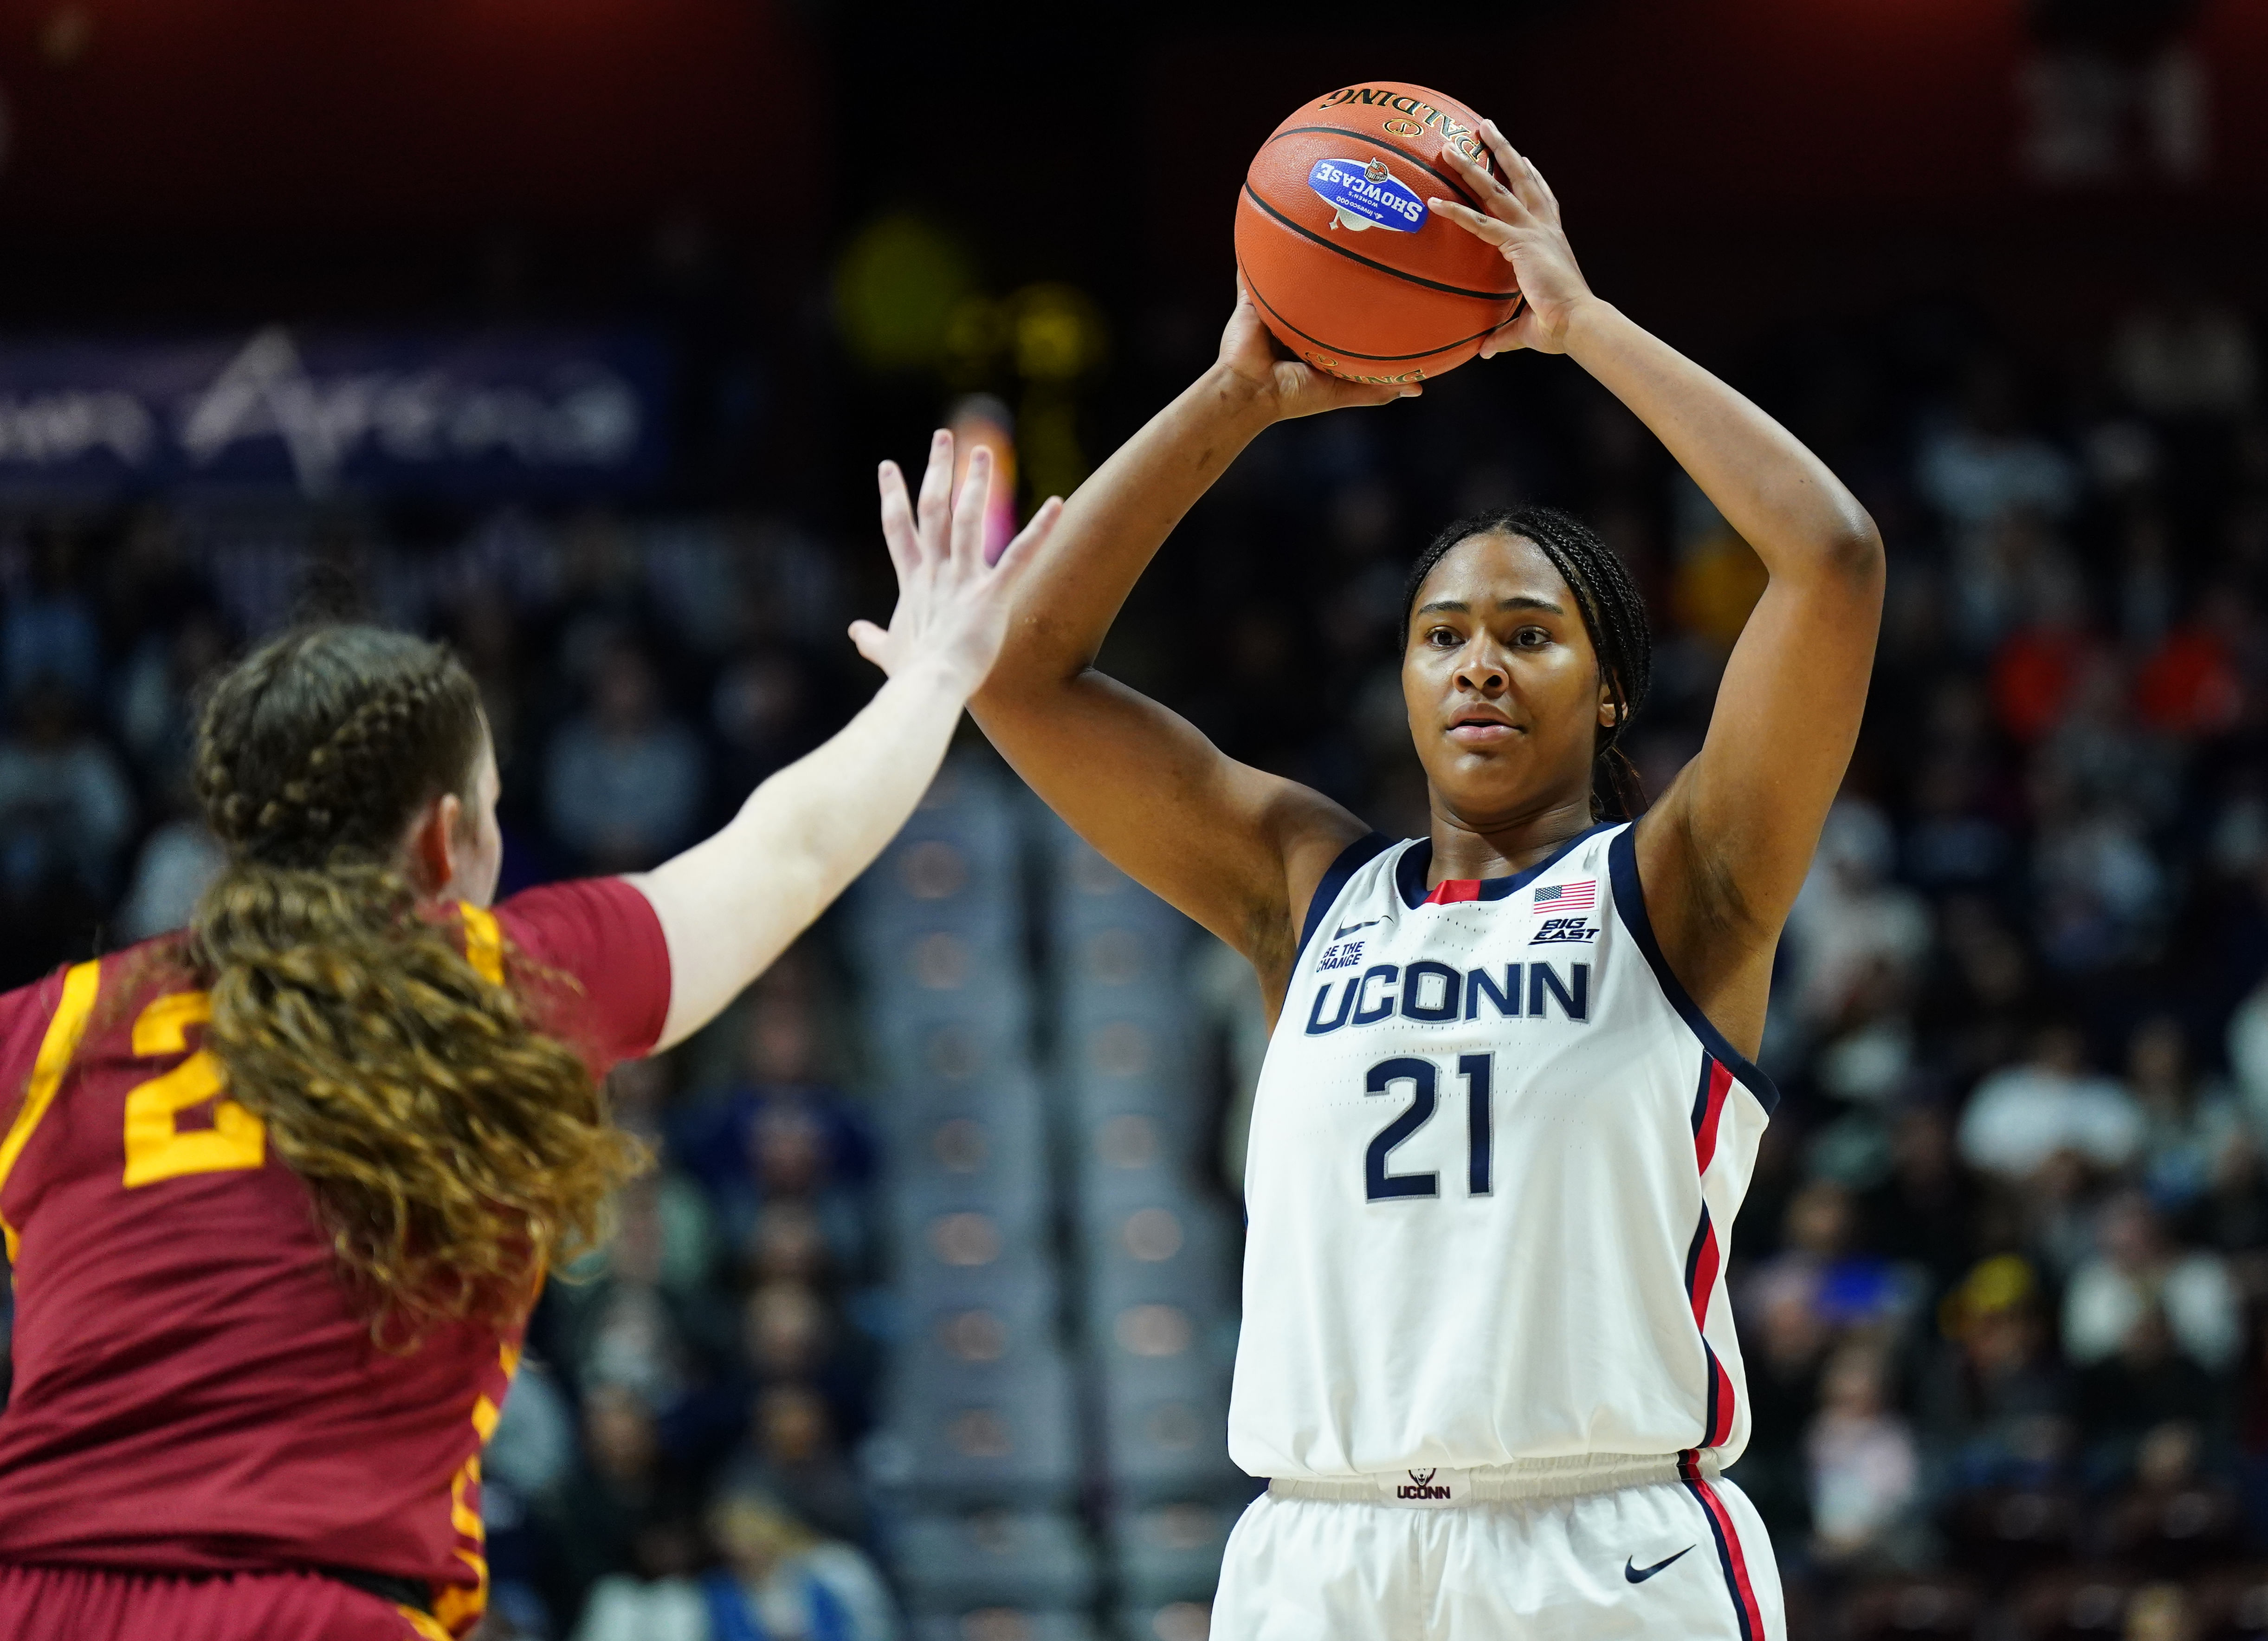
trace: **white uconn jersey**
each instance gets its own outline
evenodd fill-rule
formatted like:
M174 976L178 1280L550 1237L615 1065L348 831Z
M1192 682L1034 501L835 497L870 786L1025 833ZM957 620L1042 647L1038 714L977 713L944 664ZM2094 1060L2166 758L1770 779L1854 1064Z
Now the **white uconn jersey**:
M1425 885L1431 843L1367 838L1345 852L1321 884L1256 1094L1247 1169L1248 1231L1243 1320L1229 1425L1232 1457L1250 1475L1290 1480L1683 1454L1712 1468L1738 1456L1750 1427L1744 1379L1720 1267L1776 1091L1702 1016L1659 957L1641 898L1630 825L1586 832L1540 867L1512 877Z

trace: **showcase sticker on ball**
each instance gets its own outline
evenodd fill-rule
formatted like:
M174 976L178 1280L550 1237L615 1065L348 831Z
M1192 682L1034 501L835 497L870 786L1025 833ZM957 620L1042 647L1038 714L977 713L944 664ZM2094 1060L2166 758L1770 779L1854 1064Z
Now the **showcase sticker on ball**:
M1334 159L1319 159L1309 171L1308 186L1334 210L1333 225L1359 232L1380 226L1401 233L1415 233L1425 222L1429 211L1422 197L1394 177L1384 162L1373 157L1366 162Z

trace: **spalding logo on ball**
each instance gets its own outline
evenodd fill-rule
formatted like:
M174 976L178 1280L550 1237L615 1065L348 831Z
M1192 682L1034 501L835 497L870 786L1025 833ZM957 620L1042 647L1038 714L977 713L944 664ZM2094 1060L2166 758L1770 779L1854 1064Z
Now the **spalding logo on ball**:
M1344 88L1302 107L1282 123L1254 159L1239 201L1234 240L1239 265L1265 324L1288 349L1314 366L1348 380L1380 383L1424 381L1472 359L1488 335L1518 313L1521 299L1511 265L1494 248L1427 210L1428 196L1480 206L1440 156L1450 144L1484 169L1495 169L1471 110L1429 89L1392 81Z

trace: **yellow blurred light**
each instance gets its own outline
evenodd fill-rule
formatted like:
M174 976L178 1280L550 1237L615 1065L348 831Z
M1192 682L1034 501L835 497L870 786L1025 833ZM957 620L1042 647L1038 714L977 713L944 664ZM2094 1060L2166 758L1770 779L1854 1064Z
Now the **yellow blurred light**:
M955 314L974 291L976 278L969 259L953 238L927 220L909 213L893 213L872 222L854 238L838 263L835 285L836 317L846 345L861 362L876 370L908 370L935 366L944 357Z

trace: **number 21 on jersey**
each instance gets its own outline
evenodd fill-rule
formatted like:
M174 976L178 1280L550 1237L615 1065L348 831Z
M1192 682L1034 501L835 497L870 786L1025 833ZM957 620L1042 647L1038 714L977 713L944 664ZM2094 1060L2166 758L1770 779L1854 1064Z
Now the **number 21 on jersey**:
M1388 1094L1399 1084L1411 1088L1411 1104L1376 1134L1367 1148L1365 1159L1366 1198L1371 1201L1407 1198L1432 1198L1440 1195L1438 1172L1394 1174L1388 1170L1391 1153L1434 1117L1438 1103L1439 1068L1430 1060L1400 1056L1372 1065L1365 1077L1367 1095ZM1492 1193L1492 1054L1473 1053L1458 1056L1455 1073L1465 1081L1468 1098L1468 1196L1484 1197Z
M234 1100L222 1097L226 1077L218 1059L210 1049L201 1048L169 1071L135 1086L127 1095L124 1111L124 1186L133 1188L182 1175L259 1168L264 1160L265 1129L260 1118ZM187 1028L210 1021L212 1005L206 992L184 992L157 998L142 1011L133 1027L132 1049L137 1058L180 1053L187 1047ZM179 1114L208 1100L213 1101L210 1127L180 1128Z

